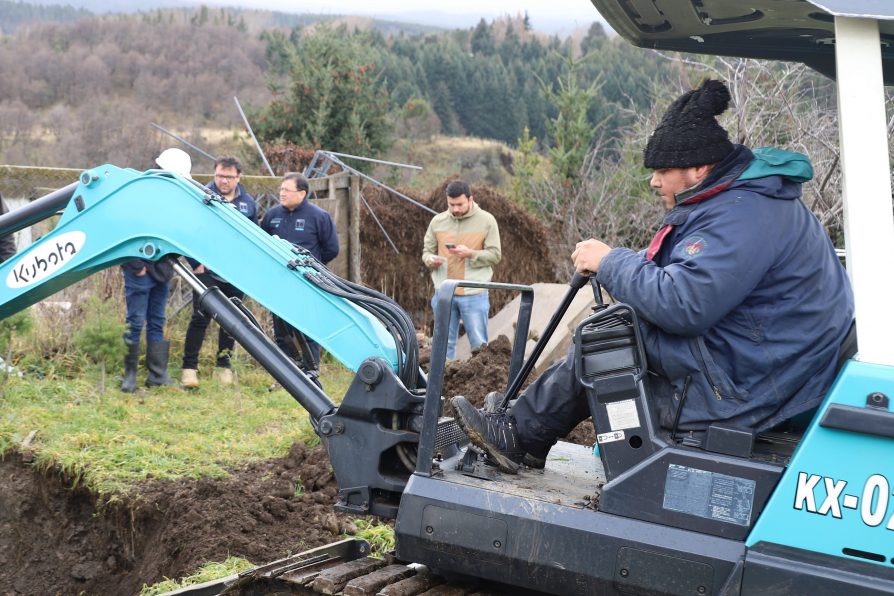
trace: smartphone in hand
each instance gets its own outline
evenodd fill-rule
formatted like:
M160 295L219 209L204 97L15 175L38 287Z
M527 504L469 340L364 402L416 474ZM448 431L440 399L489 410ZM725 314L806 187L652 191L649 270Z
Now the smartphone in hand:
M454 243L445 243L446 248L449 250L454 249L456 246L456 244Z

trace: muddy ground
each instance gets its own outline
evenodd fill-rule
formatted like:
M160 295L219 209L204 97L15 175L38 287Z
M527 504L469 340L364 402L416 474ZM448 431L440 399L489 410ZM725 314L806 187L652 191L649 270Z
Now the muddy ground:
M354 529L349 517L332 511L337 488L324 448L295 445L286 457L258 463L233 471L229 478L154 482L139 487L137 498L126 497L104 506L84 488L72 488L73 480L55 473L42 473L14 453L0 461L0 562L0 594L50 595L55 594L137 594L143 584L187 575L207 561L222 561L232 554L259 563L332 542ZM507 338L500 337L464 363L450 363L445 374L445 396L465 395L480 403L486 390L505 390L511 347ZM585 421L568 438L585 445L594 443L592 425ZM300 484L304 493L295 493Z
M55 594L137 594L143 584L187 575L207 561L222 561L232 554L259 563L335 541L342 533L355 530L347 516L332 512L337 488L324 449L295 445L286 457L259 463L232 472L229 478L174 482L164 481L141 486L137 499L127 497L103 507L85 488L72 488L72 480L53 473L43 474L14 454L0 461L0 562L0 594L50 595ZM304 487L304 493L296 496L297 483Z

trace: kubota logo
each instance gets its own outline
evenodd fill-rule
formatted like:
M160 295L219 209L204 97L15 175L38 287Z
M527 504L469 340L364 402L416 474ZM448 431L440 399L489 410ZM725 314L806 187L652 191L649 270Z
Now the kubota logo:
M48 239L44 242L32 247L29 251L8 274L6 283L9 288L23 288L42 280L48 277L68 264L84 245L87 235L79 230L61 234L57 237Z

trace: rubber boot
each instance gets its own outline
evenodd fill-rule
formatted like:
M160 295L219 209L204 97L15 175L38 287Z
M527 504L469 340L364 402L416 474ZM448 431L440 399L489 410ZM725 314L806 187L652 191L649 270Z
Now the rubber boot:
M139 355L139 343L133 343L125 341L127 348L127 352L124 358L124 373L121 384L121 391L131 393L136 390L136 379Z
M169 342L163 341L161 342L151 342L147 344L146 361L148 372L146 383L146 387L163 386L173 386L174 384L167 371L169 356Z

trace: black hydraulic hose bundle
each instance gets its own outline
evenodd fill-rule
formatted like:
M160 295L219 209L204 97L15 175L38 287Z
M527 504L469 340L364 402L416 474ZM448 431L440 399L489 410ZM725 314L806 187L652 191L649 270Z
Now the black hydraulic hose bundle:
M369 312L381 322L392 336L398 349L397 375L408 389L415 389L418 381L419 361L419 352L415 329L409 317L394 300L374 290L338 277L317 261L304 248L296 247L294 252L304 258L295 264L308 267L313 270L304 272L305 278L321 290L349 301Z

